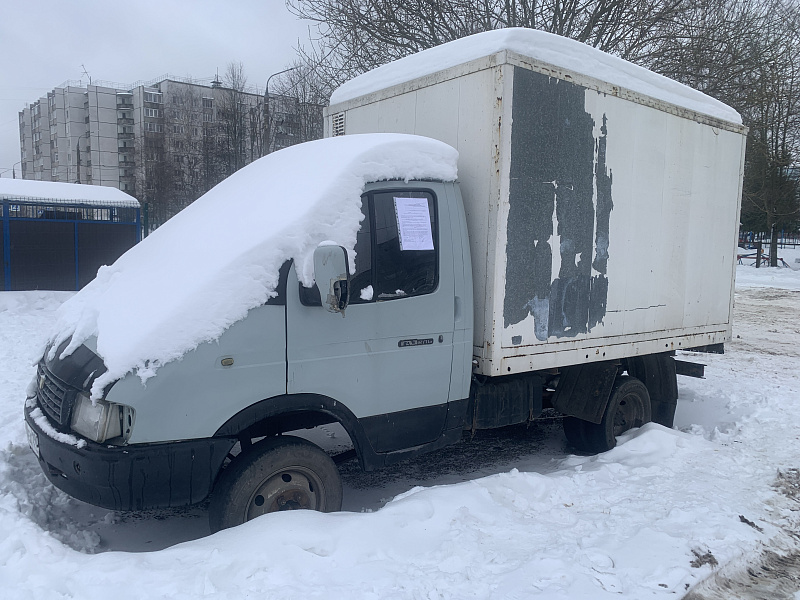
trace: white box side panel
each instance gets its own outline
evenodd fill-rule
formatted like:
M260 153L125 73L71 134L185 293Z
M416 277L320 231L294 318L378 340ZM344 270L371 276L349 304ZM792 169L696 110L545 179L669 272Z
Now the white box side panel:
M598 168L598 143L604 121L606 126L606 168L611 180L613 205L609 218L607 275L608 288L604 315L599 322L582 332L548 336L537 340L533 311L525 320L509 325L503 323L502 302L496 302L493 321L497 324L493 346L503 346L503 364L482 364L480 370L488 375L603 359L603 352L582 353L586 349L614 345L613 355L624 356L670 348L670 340L682 336L692 343L715 343L724 340L730 331L730 300L732 291L733 252L737 230L742 134L713 127L619 98L586 90L585 109L594 121L595 170ZM565 254L561 251L565 242L560 234L558 199L553 202L551 235L547 241L552 250L552 279L556 280ZM509 203L503 203L497 247L507 246ZM506 253L498 252L495 270L502 280L507 272ZM597 211L597 176L592 196L594 210ZM505 292L505 281L494 288L497 294ZM597 230L593 245L594 259L597 259ZM555 357L552 353L562 351L571 356ZM593 279L600 274L592 267ZM715 342L702 334L711 333ZM567 259L580 261L582 256Z

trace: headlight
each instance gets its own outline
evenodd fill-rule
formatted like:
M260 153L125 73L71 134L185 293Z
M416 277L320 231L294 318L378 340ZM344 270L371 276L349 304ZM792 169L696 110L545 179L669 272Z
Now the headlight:
M93 402L88 395L81 393L76 397L72 415L71 426L73 431L87 438L99 443L115 438L121 438L123 443L129 439L133 424L134 411L129 407L100 400Z

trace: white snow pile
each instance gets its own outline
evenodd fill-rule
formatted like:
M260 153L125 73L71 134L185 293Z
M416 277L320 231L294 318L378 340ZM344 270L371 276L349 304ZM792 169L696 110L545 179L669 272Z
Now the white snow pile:
M524 28L507 28L472 35L406 57L374 69L347 82L335 90L331 98L331 106L389 87L409 82L445 69L506 50L558 67L591 77L634 92L732 123L741 124L741 117L735 110L719 101L685 85L579 42L547 32Z
M736 284L742 286L763 288L774 287L796 291L800 291L800 278L797 273L800 269L800 248L778 248L779 267L768 267L762 264L761 268L755 269L755 250L739 247L738 252L740 257L736 275Z
M98 397L104 386L134 371L145 381L159 366L176 359L206 341L217 339L224 330L275 294L280 265L293 258L299 279L309 287L313 282L313 250L323 241L332 240L348 249L351 258L361 217L360 196L367 182L394 179L455 180L457 171L457 151L442 142L417 136L394 134L372 134L336 137L293 146L260 159L226 179L117 260L112 266L100 268L97 278L61 307L52 340L54 348L72 335L65 356L93 335L97 337L97 352L109 370L94 382L93 397Z

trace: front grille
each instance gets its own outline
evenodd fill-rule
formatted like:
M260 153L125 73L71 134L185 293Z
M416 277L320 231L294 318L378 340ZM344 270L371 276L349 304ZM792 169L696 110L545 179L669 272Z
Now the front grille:
M38 403L45 414L58 426L62 427L68 424L70 409L75 390L56 379L43 363L39 363L37 371L37 390L36 395Z

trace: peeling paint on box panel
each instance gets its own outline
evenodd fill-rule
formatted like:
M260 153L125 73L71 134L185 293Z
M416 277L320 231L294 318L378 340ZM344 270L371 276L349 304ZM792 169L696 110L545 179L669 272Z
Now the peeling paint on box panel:
M613 204L611 194L612 178L606 164L606 139L609 127L604 116L599 138L594 137L594 120L585 107L585 88L518 67L514 71L513 116L507 242L507 257L503 324L507 328L533 315L535 338L543 342L550 337L563 338L586 333L603 321L606 312L609 223Z

